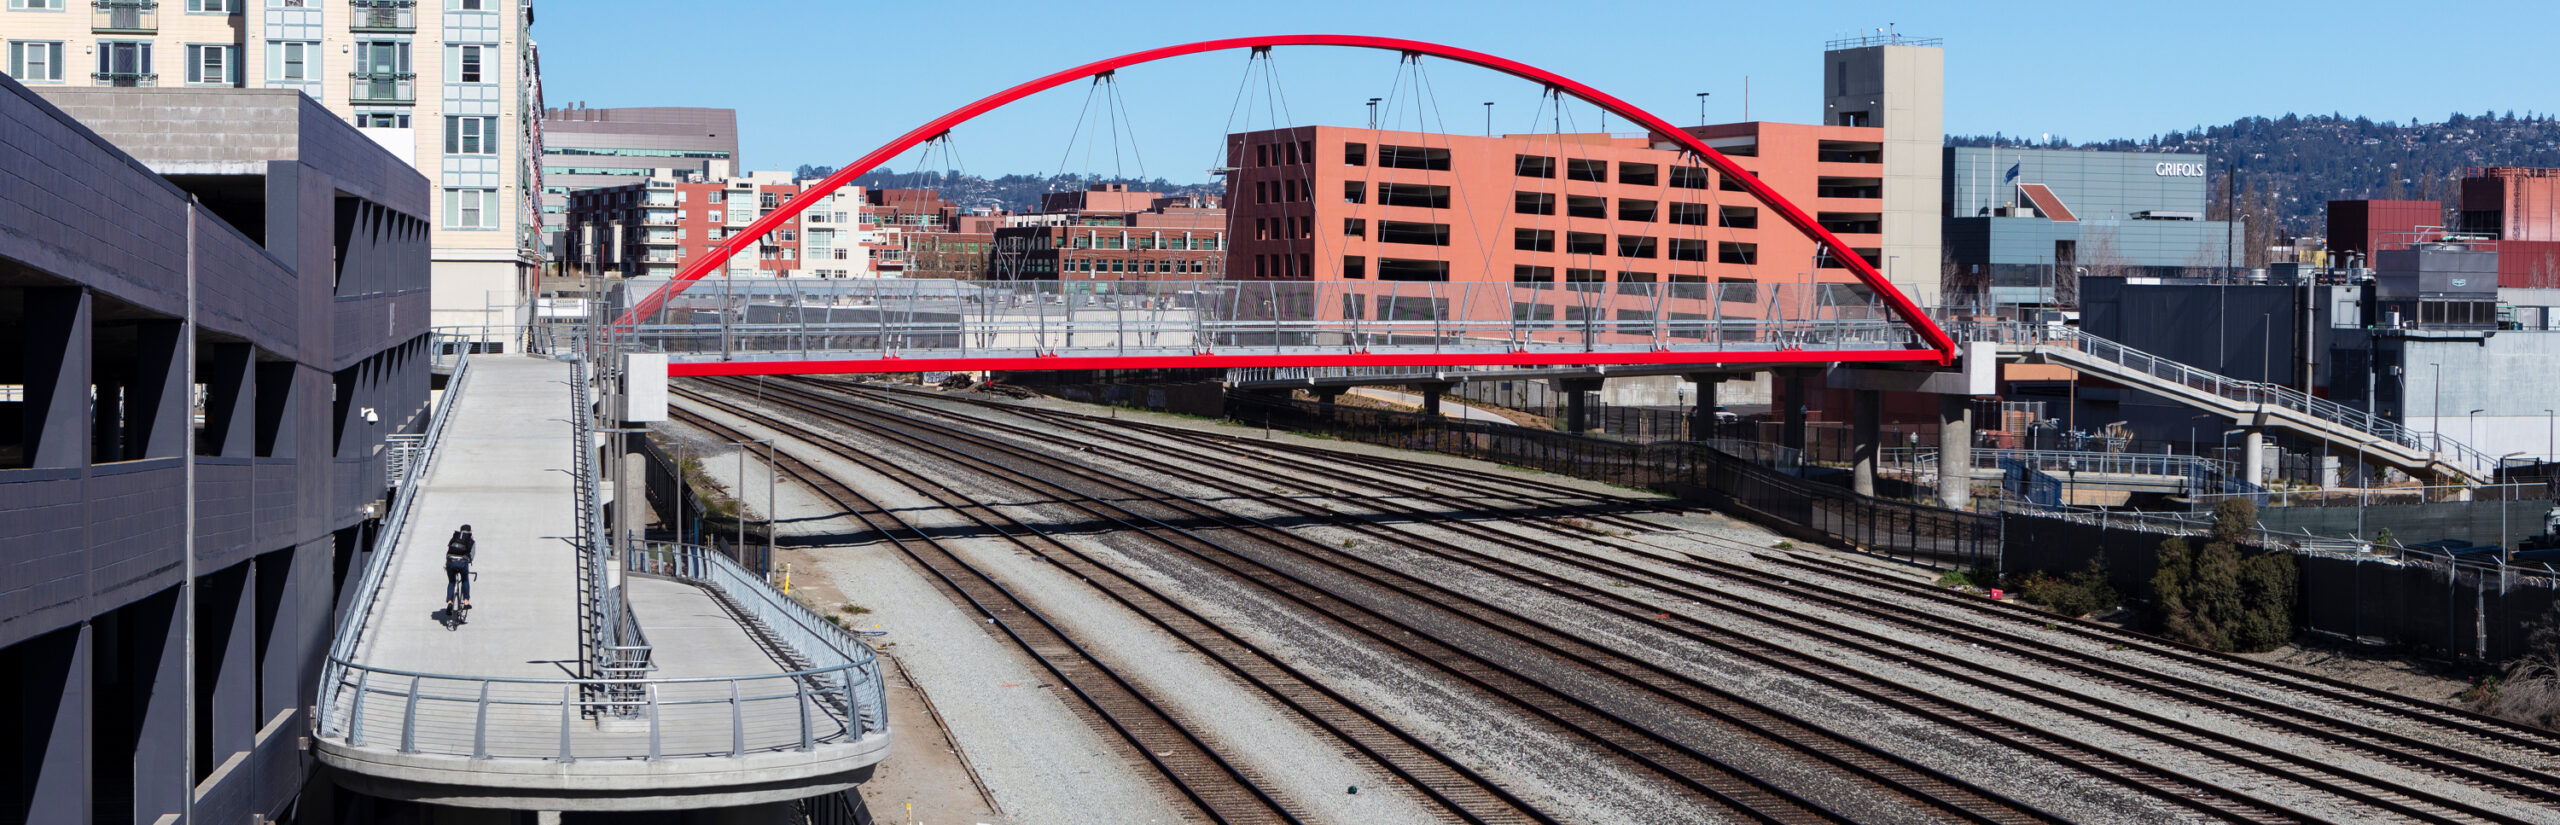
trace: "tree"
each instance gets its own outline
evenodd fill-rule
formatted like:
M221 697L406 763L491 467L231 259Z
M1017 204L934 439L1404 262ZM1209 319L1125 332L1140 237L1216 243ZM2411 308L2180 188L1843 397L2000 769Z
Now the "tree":
M2264 551L2243 561L2240 546L2255 524L2255 506L2245 498L2230 498L2216 505L2211 540L2201 548L2192 548L2183 537L2163 541L2152 583L2160 633L2173 640L2219 650L2259 651L2281 646L2291 640L2298 576L2292 557L2283 551Z
M2560 731L2560 603L2555 603L2552 610L2528 627L2525 652L2511 666L2504 680L2488 698L2486 711L2503 718Z

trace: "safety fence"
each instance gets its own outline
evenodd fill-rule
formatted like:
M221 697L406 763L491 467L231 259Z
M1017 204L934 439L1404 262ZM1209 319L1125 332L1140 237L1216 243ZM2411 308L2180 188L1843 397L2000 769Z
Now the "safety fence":
M1262 423L1349 440L1491 461L1625 486L1668 492L1741 514L1755 516L1773 528L1811 540L1836 542L1875 553L1938 565L1973 566L1993 564L2001 548L1998 518L1858 494L1842 487L1809 480L1704 443L1632 443L1507 425L1371 409L1334 406L1238 393L1229 395L1228 416L1242 423Z
M329 680L344 676L337 663L349 658L360 643L399 542L408 527L409 514L423 484L395 485L390 505L374 533L374 545L369 548L359 580L339 620L329 653L331 664L325 666L321 699L326 700ZM431 467L451 420L451 411L470 378L468 354L457 358L444 400L436 405L407 464L409 477L423 479Z

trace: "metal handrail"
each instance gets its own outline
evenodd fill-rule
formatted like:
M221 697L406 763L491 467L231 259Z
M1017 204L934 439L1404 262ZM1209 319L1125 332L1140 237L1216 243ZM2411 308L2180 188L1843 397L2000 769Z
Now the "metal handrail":
M2108 362L2166 381L2239 403L2270 406L2360 432L2408 451L2432 455L2435 459L2483 475L2495 465L2485 453L2435 432L2422 433L2388 419L2274 383L2235 379L2152 354L2066 326L2007 322L1974 322L1954 325L1961 340L2044 346L2077 351L2091 359Z
M331 679L343 669L337 664L351 657L362 636L400 540L408 528L408 514L424 484L410 484L399 487L384 518L350 604L340 620L329 653L332 673L324 675L319 698L325 705ZM470 357L466 351L457 362L441 404L430 414L413 472L423 479L433 466L453 409L470 379Z
M455 675L374 667L333 657L318 732L319 738L353 748L382 747L392 741L400 753L557 762L604 759L655 761L670 758L725 758L853 744L887 731L877 705L862 706L879 695L860 687L878 682L876 663L859 662L748 676L623 679L578 679ZM638 727L608 728L583 722L592 716L619 715L620 701L585 697L639 695Z

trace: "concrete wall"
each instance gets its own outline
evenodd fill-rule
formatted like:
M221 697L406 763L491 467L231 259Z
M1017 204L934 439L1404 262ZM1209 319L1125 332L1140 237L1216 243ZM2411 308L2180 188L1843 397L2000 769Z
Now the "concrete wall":
M331 629L339 577L364 531L363 503L380 497L382 436L421 421L426 396L424 179L347 126L293 94L190 89L52 89L108 129L93 130L12 80L0 79L0 166L16 184L0 190L0 384L22 385L26 401L1 405L15 423L0 457L0 653L23 724L0 727L0 822L150 821L192 811L197 822L239 822L284 813L309 776L297 739ZM374 408L380 424L345 424L364 407ZM119 147L119 139L156 158L148 163Z

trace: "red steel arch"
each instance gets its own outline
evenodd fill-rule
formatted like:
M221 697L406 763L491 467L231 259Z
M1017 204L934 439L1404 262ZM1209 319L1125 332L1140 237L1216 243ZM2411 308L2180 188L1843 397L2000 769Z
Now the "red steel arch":
M1129 66L1205 52L1287 46L1339 46L1435 56L1498 71L1566 92L1674 141L1732 180L1807 236L1833 250L1861 281L1872 287L1931 348L1940 363L1951 363L1957 353L1954 341L1873 267L1800 209L1725 156L1669 122L1627 102L1561 75L1494 55L1424 41L1359 35L1301 34L1220 39L1157 48L1101 60L1041 77L992 94L926 123L841 168L789 202L764 215L681 270L672 281L630 309L614 324L627 327L653 314L668 301L819 199L913 148L942 135L966 121L1039 92ZM1909 360L1907 352L1767 353L1789 357L1749 360L1799 361ZM768 372L783 362L685 365L728 370L685 369L686 374L730 374L745 370ZM984 366L951 366L938 369L988 369Z

